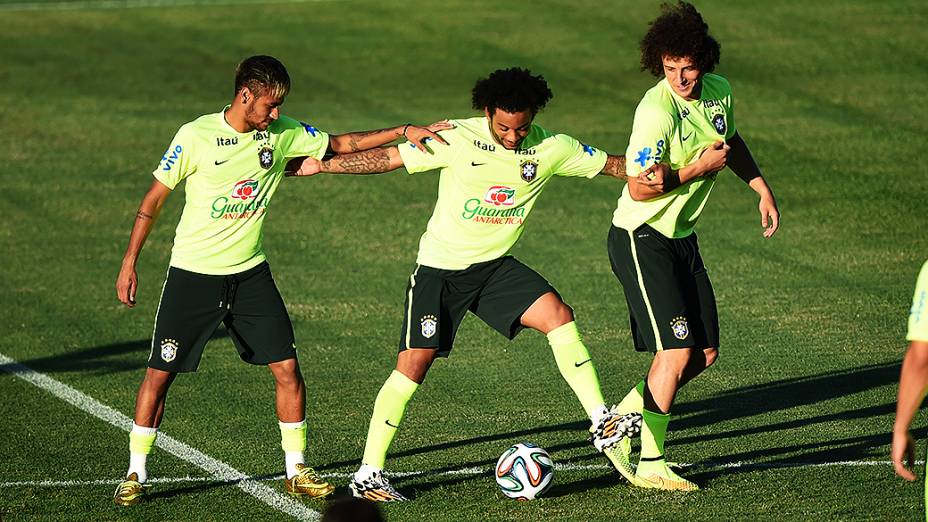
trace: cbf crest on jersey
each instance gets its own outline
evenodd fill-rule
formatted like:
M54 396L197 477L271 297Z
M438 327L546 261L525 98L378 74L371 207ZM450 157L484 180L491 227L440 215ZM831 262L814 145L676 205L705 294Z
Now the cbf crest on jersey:
M273 151L274 152L273 147L269 144L264 144L259 151L258 156L260 166L265 169L269 169L273 165L274 159Z
M531 160L523 160L520 164L520 175L523 180L530 183L537 177L538 171L538 165L537 161Z
M715 128L719 134L724 135L726 134L727 127L726 125L725 116L722 114L717 114L713 117L712 122Z
M437 331L437 318L432 315L424 315L420 321L421 331L422 336L426 338L430 338L434 336Z
M169 362L173 361L176 357L178 348L178 342L173 339L164 339L161 343L161 357L165 362Z

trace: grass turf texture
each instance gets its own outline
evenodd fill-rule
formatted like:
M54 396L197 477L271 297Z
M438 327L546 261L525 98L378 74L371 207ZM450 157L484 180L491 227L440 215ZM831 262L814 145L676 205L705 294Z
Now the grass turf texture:
M688 495L635 490L604 468L559 472L548 498L524 504L502 499L489 475L437 475L393 479L415 502L385 508L390 519L502 520L645 518L919 519L923 514L921 486L896 479L888 465L783 468L792 463L887 460L899 359L912 286L926 252L924 200L928 183L917 167L928 129L918 87L927 81L925 49L918 45L928 14L921 2L783 2L760 8L714 1L698 5L724 47L719 71L733 82L739 126L779 198L784 220L775 239L762 241L753 193L728 172L718 184L697 229L718 296L723 333L720 364L680 393L667 446L671 459L697 464L687 473L706 490ZM171 197L140 259L139 307L128 311L114 299L113 285L138 201L150 182L148 175L179 125L228 102L236 61L255 52L276 55L289 67L294 87L283 111L333 133L469 115L469 91L475 79L501 66L522 65L547 76L556 97L537 122L618 154L625 148L636 102L655 80L638 70L637 42L658 5L544 2L504 10L489 2L347 2L2 13L0 20L0 77L6 89L0 175L7 201L0 237L5 258L0 276L0 351L131 416L148 349L151 324L183 196ZM309 391L310 461L323 473L349 473L359 462L374 396L393 366L406 278L435 197L438 176L389 174L377 178L286 180L274 201L265 236L266 250L293 319ZM542 445L558 463L606 464L587 443L582 410L559 376L543 336L528 331L509 344L471 316L462 328L452 358L438 363L412 402L388 463L389 470L436 472L474 466L490 469L503 448L524 439ZM125 510L111 506L112 489L127 465L126 434L5 373L0 376L0 481L113 479L113 486L0 487L0 517L9 520L53 515L56 519L210 519L283 517L230 484L160 483L150 503ZM625 306L605 253L605 238L620 185L611 179L553 181L514 253L551 280L574 308L610 400L616 401L643 375L651 358L631 351ZM207 348L200 371L173 384L163 430L246 473L259 476L283 472L269 373L240 363L230 341L220 334ZM156 449L149 470L154 477L203 476L199 470ZM739 461L772 467L724 468L720 464ZM927 434L920 418L915 435Z

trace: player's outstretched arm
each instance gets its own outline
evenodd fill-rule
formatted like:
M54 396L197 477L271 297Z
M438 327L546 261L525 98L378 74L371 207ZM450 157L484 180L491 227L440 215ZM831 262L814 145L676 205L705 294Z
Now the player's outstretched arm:
M137 260L145 241L167 198L172 190L159 181L155 180L141 201L130 236L129 243L123 259L116 283L117 298L124 304L130 307L134 307L136 303L135 299L138 282L137 274L135 269Z
M915 415L928 390L928 341L911 341L903 361L900 377L895 421L893 431L891 454L895 472L904 479L912 481L917 478L912 470L915 460L914 441L909 431L910 426Z
M775 197L763 176L749 149L740 134L736 133L728 142L731 149L729 154L728 165L734 173L746 183L760 196L759 209L761 216L761 223L764 230L763 236L768 239L778 230L780 216Z
M446 120L441 120L426 127L422 127L410 124L401 125L396 127L376 130L348 133L330 136L329 151L338 154L347 154L367 150L387 144L401 137L406 139L424 152L428 152L423 142L427 139L433 139L444 144L448 144L437 132L453 128L452 124Z
M404 166L403 161L396 146L377 148L355 153L337 155L331 158L321 161L311 157L295 158L288 163L285 172L286 176L311 176L321 172L341 174L373 174L391 171Z

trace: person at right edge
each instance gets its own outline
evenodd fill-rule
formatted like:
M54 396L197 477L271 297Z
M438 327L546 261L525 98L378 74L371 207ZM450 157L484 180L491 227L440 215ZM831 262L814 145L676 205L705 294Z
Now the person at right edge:
M893 430L891 454L895 472L907 481L915 481L916 477L912 470L915 462L915 442L909 430L914 417L928 390L928 260L923 265L918 278L909 317L907 339L910 343L902 364L898 394L896 416ZM925 495L926 503L926 520L928 520L928 483L926 483Z
M618 413L642 412L641 455L637 467L631 466L631 439L625 439L605 452L621 474L634 486L671 490L696 490L699 486L674 472L665 459L664 445L672 404L679 389L718 360L719 326L714 293L699 251L694 228L721 169L727 166L758 195L763 238L770 238L780 225L776 199L735 125L732 90L727 79L712 73L720 58L720 45L710 34L701 14L690 4L681 1L675 5L664 4L640 44L642 68L661 79L645 93L636 110L629 146L627 173L630 180L658 163L668 163L671 171L661 190L629 182L620 196L608 238L608 249L613 271L621 283L629 310L631 332L636 350L655 353L647 377L636 384L616 408Z

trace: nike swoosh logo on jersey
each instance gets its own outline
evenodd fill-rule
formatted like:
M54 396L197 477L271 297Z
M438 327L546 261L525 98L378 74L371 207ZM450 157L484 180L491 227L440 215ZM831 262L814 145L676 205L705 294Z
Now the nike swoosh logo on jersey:
M220 161L218 160L217 160L214 162L216 166L224 164L225 162L229 161L228 159Z
M681 141L687 141L693 134L692 130L687 136L683 137L681 137Z
M487 163L477 163L472 161L471 164L471 166L475 166L473 167L485 165Z
M398 426L391 424L389 420L386 420L385 422L387 425L396 429L398 429Z
M575 367L579 367L591 361L591 359L588 359L578 363L575 363Z

